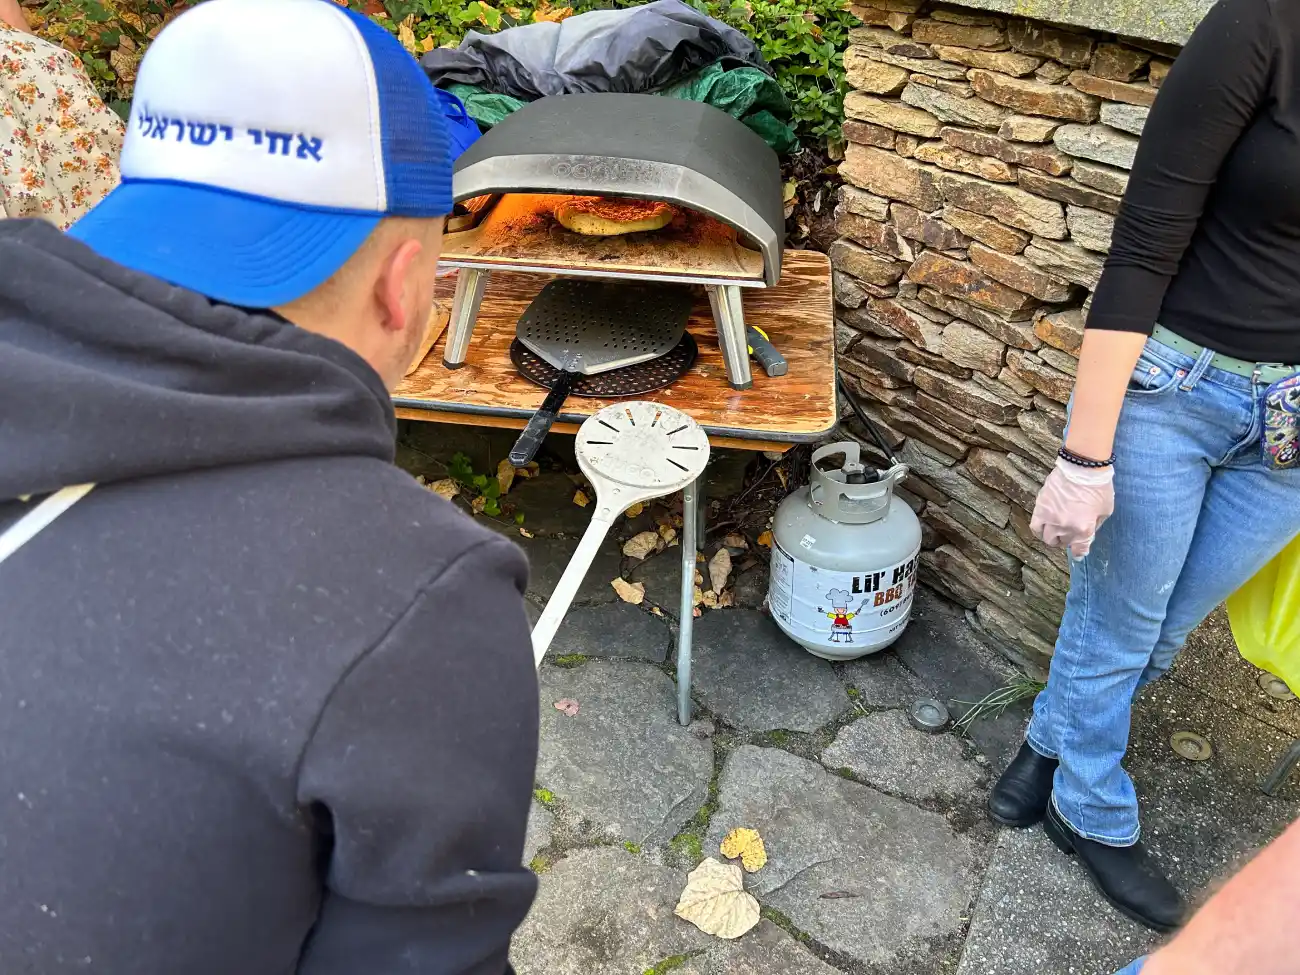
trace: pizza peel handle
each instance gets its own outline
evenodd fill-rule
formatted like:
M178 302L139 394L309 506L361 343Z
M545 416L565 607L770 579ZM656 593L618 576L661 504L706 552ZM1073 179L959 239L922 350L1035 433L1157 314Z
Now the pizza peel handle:
M573 386L580 377L578 372L562 371L538 410L529 420L526 427L514 444L509 455L510 463L517 468L523 468L533 460L557 418L563 404L570 394Z
M579 467L592 485L596 497L592 520L531 634L535 663L539 666L614 521L632 505L672 494L694 482L704 471L711 450L706 434L693 420L673 408L646 401L632 401L609 406L588 418L579 429L575 449Z
M561 373L537 413L533 415L510 453L511 464L522 468L534 458L577 379L653 360L670 352L682 338L694 299L690 289L673 285L557 279L546 285L518 321L516 336L522 344Z

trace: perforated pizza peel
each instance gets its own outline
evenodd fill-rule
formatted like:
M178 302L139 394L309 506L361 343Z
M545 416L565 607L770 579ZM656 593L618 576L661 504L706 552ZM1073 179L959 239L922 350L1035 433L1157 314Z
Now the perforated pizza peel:
M539 666L613 522L632 505L673 494L695 481L703 473L711 451L706 434L690 417L670 407L641 400L609 406L587 419L578 431L575 448L578 464L596 492L595 509L590 523L532 633L535 662Z
M649 282L607 282L587 280L559 279L547 284L517 322L516 340L560 373L543 403L513 447L509 460L520 468L532 460L573 387L579 378L645 362L671 352L681 339L694 301L689 287Z

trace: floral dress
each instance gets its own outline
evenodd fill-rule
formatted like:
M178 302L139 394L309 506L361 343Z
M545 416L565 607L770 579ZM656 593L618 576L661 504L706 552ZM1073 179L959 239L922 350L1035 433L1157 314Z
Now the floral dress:
M119 178L118 162L123 142L124 122L102 102L74 54L38 38L0 25L0 217L41 217L66 230L117 185Z

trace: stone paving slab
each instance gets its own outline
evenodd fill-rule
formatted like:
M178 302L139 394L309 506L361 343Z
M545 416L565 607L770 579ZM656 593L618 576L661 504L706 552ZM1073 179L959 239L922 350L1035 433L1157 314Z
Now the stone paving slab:
M541 701L541 744L536 778L540 785L554 793L569 811L595 822L608 837L643 845L666 842L697 812L707 797L713 762L713 744L676 723L675 683L656 667L645 663L593 661L570 669L544 664L539 674ZM581 710L572 718L554 709L554 701L576 699Z
M1169 676L1179 682L1247 715L1285 731L1293 737L1300 738L1300 699L1279 700L1269 697L1256 682L1263 672L1242 658L1233 639L1226 611L1219 610L1191 635Z
M539 851L550 844L555 821L553 814L534 798L531 804L525 840L523 863L529 865Z
M987 780L987 768L966 757L964 745L951 734L927 734L912 727L903 711L884 711L862 717L841 729L834 741L821 755L822 764L831 770L846 769L858 780L896 796L916 800L936 799L951 802L967 800L982 793Z
M627 576L632 582L644 584L646 604L660 607L667 616L674 620L679 618L681 591L681 547L672 547L639 562L634 562Z
M891 650L906 667L920 678L948 708L954 720L966 712L969 702L973 702L1002 687L1016 672L1005 659L987 646L967 624L963 609L948 602L922 585L915 594L912 622ZM997 717L975 722L969 735L995 768L1003 768L1023 742L1023 729L1030 711L1030 702L1026 701L1013 706Z
M678 975L837 975L837 970L823 962L804 948L791 936L770 921L764 920L750 932L735 941L717 943L712 949L687 961L682 967L672 970Z
M686 873L655 864L615 846L573 851L541 876L538 897L530 914L513 939L511 957L519 975L642 975L667 958L708 950L714 940L672 913L686 881Z
M842 665L842 676L858 692L858 702L868 707L885 708L905 708L918 698L933 696L934 692L918 677L905 668L895 654L885 650Z
M828 948L884 972L940 970L937 960L956 950L982 871L987 842L974 832L956 833L945 818L825 771L820 766L776 749L742 746L729 757L720 780L720 803L709 828L705 852L714 851L729 830L740 825L759 829L769 855L768 866L750 878L750 888L762 902L782 912L797 927Z
M1139 796L1144 838L1179 888L1194 895L1231 872L1242 857L1252 854L1284 829L1300 812L1300 775L1295 775L1276 798L1267 797L1258 789L1258 780L1271 769L1291 740L1288 734L1217 704L1211 698L1164 679L1148 687L1135 706L1131 744L1125 764L1134 779ZM1168 743L1174 731L1192 730L1209 739L1215 754L1209 761L1192 762L1177 756Z
M731 581L736 606L742 608L761 609L767 599L769 578L768 568L764 563L736 574ZM766 553L760 549L760 558L766 558Z
M1147 951L1158 941L1155 935L1116 912L1096 895L1082 869L1059 852L1039 827L1023 830L1004 830L999 837L971 921L970 930L957 975L1110 975Z
M528 592L544 601L550 598L579 542L578 537L537 537L530 539L518 537L516 541L522 546L529 560L530 572ZM622 556L615 539L607 538L579 588L574 603L613 602L618 598L610 582L620 575Z
M593 511L593 505L582 507L572 503L577 485L564 474L549 472L537 477L517 482L509 494L509 499L525 517L525 527L537 536L560 534L579 536L585 531Z
M813 656L787 638L763 612L739 609L710 612L694 623L693 694L712 712L731 726L751 731L783 730L813 732L849 709L849 697L829 662Z
M660 663L666 660L673 638L667 622L634 605L618 601L600 605L574 607L567 614L548 651L550 658L579 654L591 657L610 657L645 660Z

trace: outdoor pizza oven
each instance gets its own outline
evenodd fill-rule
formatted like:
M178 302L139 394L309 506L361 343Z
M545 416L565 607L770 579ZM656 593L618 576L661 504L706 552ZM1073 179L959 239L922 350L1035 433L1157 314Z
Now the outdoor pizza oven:
M518 110L479 139L457 162L453 183L454 198L466 213L452 219L443 248L443 264L460 269L443 362L450 368L463 366L488 276L493 269L574 277L622 278L703 285L708 291L730 382L737 389L751 385L740 289L774 286L780 277L784 232L782 188L778 157L760 137L730 115L705 104L652 95L601 93L547 97ZM678 207L678 216L662 230L609 237L586 237L562 228L552 213L565 196L618 197L662 201Z

